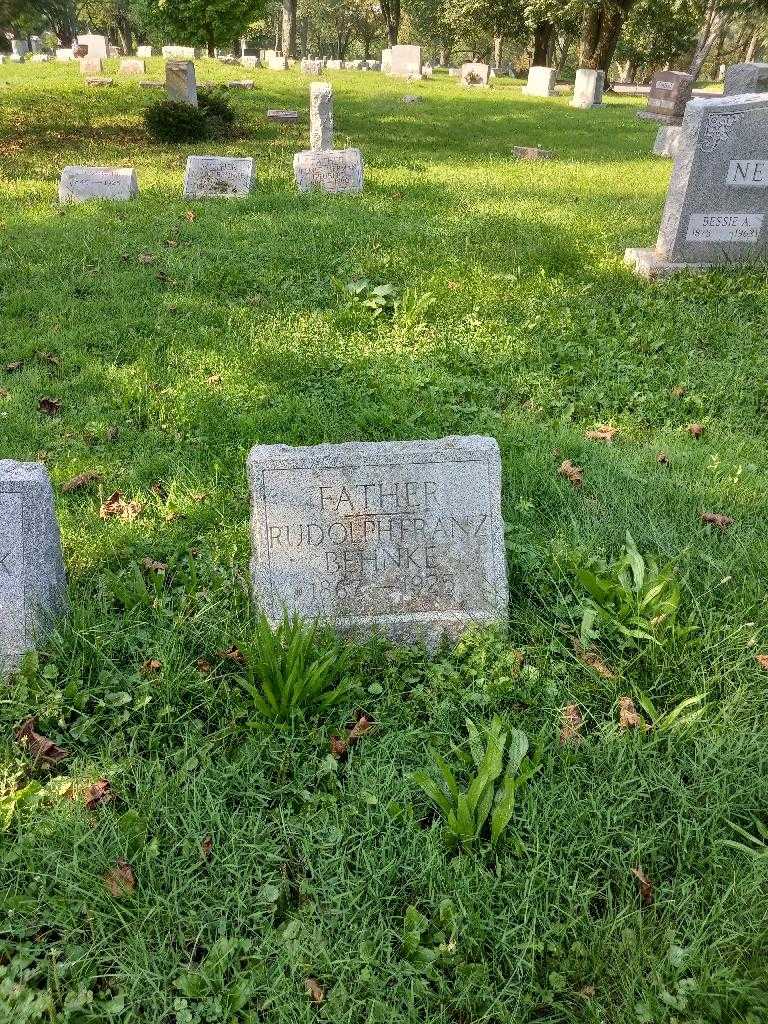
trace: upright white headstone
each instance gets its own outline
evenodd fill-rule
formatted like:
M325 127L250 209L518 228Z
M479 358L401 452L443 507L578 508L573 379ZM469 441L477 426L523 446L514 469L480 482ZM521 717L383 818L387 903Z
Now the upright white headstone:
M152 45L141 45L136 47L136 54L137 58L144 59L152 57Z
M537 66L535 65L530 67L527 83L521 91L527 95L541 97L551 97L554 93L555 89L556 69L544 66Z
M601 70L587 69L578 69L576 74L573 98L571 102L571 106L582 109L589 109L602 106L604 88L605 72Z
M77 44L80 46L87 46L87 56L90 58L97 57L108 58L108 44L105 36L97 34L82 34L77 36Z
M421 77L422 69L422 52L420 46L410 45L396 45L391 48L390 55L390 66L389 75L406 78Z
M466 62L461 67L461 85L469 87L488 87L490 78L490 68L487 64L475 62Z
M500 454L494 438L469 436L420 441L325 444L314 447L256 446L247 458L252 512L252 582L255 599L274 622L288 610L308 619L321 618L342 631L357 634L381 632L398 641L423 640L433 648L444 634L455 636L471 625L506 620L508 595L503 523L500 508Z
M330 193L357 193L363 189L363 159L360 150L355 148L339 150L313 150L298 152L294 157L294 174L299 191L310 191L316 189Z
M326 83L311 83L310 88L310 150L331 150L333 146L333 93L330 85Z
M175 60L167 62L165 66L166 78L166 91L169 100L194 106L198 106L195 69L194 62L186 60Z
M145 75L145 60L137 58L124 58L120 60L119 69L119 73L127 75Z

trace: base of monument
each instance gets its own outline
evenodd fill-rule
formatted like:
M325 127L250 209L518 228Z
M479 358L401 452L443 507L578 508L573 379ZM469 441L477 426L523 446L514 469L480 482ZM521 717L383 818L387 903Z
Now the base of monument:
M572 108L589 110L590 109L603 109L604 105L602 102L598 103L585 104L572 101L569 104Z
M682 125L682 118L671 116L652 113L645 111L641 111L636 114L636 116L641 119L654 121L660 124L670 126L678 126Z
M728 270L730 265L695 263L670 262L654 249L643 249L629 248L625 250L624 261L640 276L650 280L664 278L676 273L685 271L696 272L703 272L709 270ZM743 269L743 264L738 266Z

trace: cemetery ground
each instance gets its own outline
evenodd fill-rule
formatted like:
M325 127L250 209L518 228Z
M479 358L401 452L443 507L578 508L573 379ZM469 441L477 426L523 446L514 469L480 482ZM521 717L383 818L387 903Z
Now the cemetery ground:
M672 164L649 156L656 127L634 117L644 101L612 97L595 113L520 95L520 83L499 79L490 91L466 91L445 76L413 84L364 73L334 74L336 145L359 145L366 159L366 189L356 197L297 194L291 156L307 146L307 78L199 62L198 81L253 77L254 90L233 93L239 133L216 143L158 147L145 138L141 112L158 95L130 81L89 89L73 65L0 67L0 418L3 458L44 460L54 480L73 604L68 622L1 696L0 1013L1 1021L291 1022L759 1022L768 1014L765 899L768 780L766 633L766 274L680 276L652 286L621 265L626 246L653 245ZM511 593L509 631L484 631L433 655L371 643L351 652L348 696L326 714L275 725L261 720L241 681L255 622L248 598L248 502L244 460L250 445L430 437L488 433L500 442ZM486 727L494 716L528 734L537 770L520 791L504 837L449 848L444 822L412 777L433 768L430 747L456 766L468 719ZM188 153L255 156L257 185L250 199L189 201L180 192ZM56 207L60 168L86 163L135 166L141 191L136 202ZM612 579L592 606L577 571L620 559L628 530L643 558L673 567L678 581L640 605L631 580ZM27 719L69 756L20 741L13 735ZM515 162L512 145L539 145L557 152L554 161ZM300 126L267 124L267 106L299 109Z

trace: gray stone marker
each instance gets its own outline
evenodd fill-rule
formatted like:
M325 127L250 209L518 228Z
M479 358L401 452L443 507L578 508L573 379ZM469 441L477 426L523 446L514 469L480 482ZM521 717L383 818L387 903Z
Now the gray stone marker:
M114 81L112 77L87 77L85 80L87 85L91 87L104 87L113 85Z
M195 47L188 47L173 45L166 45L161 48L161 55L165 58L182 61L187 60L195 60L199 55Z
M739 268L756 263L764 265L768 252L768 94L748 94L740 96L693 99L688 103L656 247L648 250L628 249L624 259L644 276L655 277L686 269L702 269L710 267Z
M166 90L168 99L194 106L198 106L194 61L179 60L181 61L168 61L165 66L166 80Z
M581 109L591 109L601 107L603 99L605 72L601 70L587 69L577 69L573 96L570 106Z
M300 119L298 111L272 109L268 109L266 115L268 120L276 123L295 124L299 122Z
M422 64L421 47L413 45L394 45L390 51L390 63L388 72L391 76L410 78L416 77L420 78L422 74Z
M640 118L654 120L664 124L681 125L687 103L691 100L694 80L691 76L683 72L663 71L655 74L651 81L647 109L636 114Z
M357 193L363 189L363 160L361 151L355 147L341 150L307 150L295 154L293 166L296 183L300 191L309 191L316 188L329 193Z
M333 95L331 86L326 83L311 83L310 88L310 150L333 150Z
M205 156L188 156L186 165L184 181L184 195L193 198L218 197L234 197L247 196L251 190L253 175L253 158Z
M146 73L145 62L143 59L135 58L125 58L120 61L119 68L119 73L127 75L143 75Z
M252 69L255 69L259 67L261 62L259 57L254 55L246 55L240 58L240 64L244 67Z
M38 463L24 463L5 460L0 462L0 675L17 668L23 655L47 637L57 618L64 614L67 604L66 581L58 524L55 515L51 484L45 467Z
M305 74L313 74L318 75L323 73L325 69L326 63L323 58L305 58L301 60L301 71Z
M724 76L724 95L740 95L748 93L760 93L768 91L768 63L738 63L726 68Z
M364 634L376 631L405 642L422 639L433 648L445 632L453 637L472 624L505 620L509 611L503 524L500 511L500 457L497 442L490 437L468 436L419 441L325 444L314 447L254 446L248 457L248 472L251 496L252 580L254 598L274 622L286 611L327 621L345 633Z
M530 66L527 82L521 91L527 95L541 97L551 97L555 93L556 69L544 66Z
M250 79L245 79L241 80L233 80L227 83L226 84L229 89L253 89L254 85L254 81Z
M682 133L682 126L674 125L662 125L659 128L652 150L653 155L665 158L675 158L677 154Z
M93 199L126 200L134 198L139 193L135 171L131 168L120 168L72 165L64 168L61 174L58 193L59 203L82 202Z
M461 86L474 87L488 87L490 78L490 67L486 64L475 62L466 62L461 67L460 72Z
M80 72L84 75L100 75L103 69L103 61L101 57L94 57L88 56L79 60Z

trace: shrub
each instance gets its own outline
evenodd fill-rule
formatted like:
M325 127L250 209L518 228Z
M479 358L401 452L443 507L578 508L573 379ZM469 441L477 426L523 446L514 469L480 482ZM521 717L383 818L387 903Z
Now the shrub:
M223 126L229 127L235 122L235 113L228 98L221 90L209 89L198 89L198 106L205 114L209 121L214 120Z
M150 136L153 140L161 142L177 142L194 141L221 135L234 123L235 114L226 97L217 92L201 89L198 93L198 107L166 99L156 103L147 108L144 115L145 125Z

